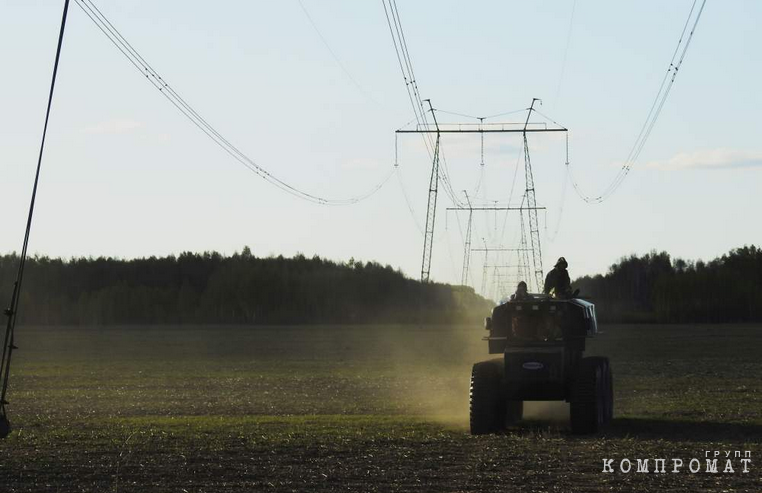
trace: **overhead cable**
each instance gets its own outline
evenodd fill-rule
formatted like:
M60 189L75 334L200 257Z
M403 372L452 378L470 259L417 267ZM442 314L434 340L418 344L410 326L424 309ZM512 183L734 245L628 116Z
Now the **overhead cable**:
M216 144L237 161L272 185L298 198L321 205L332 206L350 205L363 201L378 192L388 181L394 172L393 167L384 176L380 182L363 193L352 197L340 199L328 198L307 192L277 177L256 162L228 140L175 91L113 25L91 0L75 0L78 6L99 29L146 79L192 123Z
M555 107L556 109L565 73L573 27L574 16L576 8L576 0L574 0L572 5L568 29L567 32L566 41L560 75L553 102L554 109Z
M698 0L694 0L690 11L673 54L668 68L646 118L630 151L627 158L612 182L598 195L593 196L583 193L573 175L571 166L566 167L573 187L580 198L588 203L601 203L613 194L623 182L641 153L658 119L673 85L691 42L707 0L703 0L695 16L694 12ZM690 22L693 18L693 24L687 38L684 37Z
M430 124L427 116L428 112L425 108L419 91L411 57L402 25L396 0L382 0L385 15L392 39L394 48L415 118L419 127L426 127ZM446 194L455 205L462 206L463 202L459 200L455 192L450 179L446 157L440 145L439 153L441 166L439 176L440 181ZM427 133L421 133L429 158L433 159L434 155L435 144L433 136Z
M367 92L352 75L338 56L334 51L320 30L304 4L302 0L297 0L301 9L305 15L314 30L334 60L354 86L369 100L375 104L379 104L372 95Z

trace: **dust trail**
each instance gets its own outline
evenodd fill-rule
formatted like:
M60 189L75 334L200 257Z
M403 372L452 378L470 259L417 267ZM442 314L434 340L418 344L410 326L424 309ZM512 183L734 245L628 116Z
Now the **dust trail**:
M562 401L528 401L524 403L524 419L530 420L534 420L566 422L569 418L569 404Z
M490 358L485 343L480 339L484 334L483 328L475 327L427 327L413 328L405 333L385 341L391 378L387 397L400 413L416 416L459 429L467 429L469 424L469 391L471 368L474 363Z
M390 334L376 349L384 353L389 371L389 385L385 388L390 406L399 413L416 416L458 429L469 429L469 386L472 365L477 362L502 357L489 354L485 342L481 340L484 330L478 327L441 327L419 328L409 327L409 330ZM566 402L524 402L524 419L530 421L568 422L570 408Z

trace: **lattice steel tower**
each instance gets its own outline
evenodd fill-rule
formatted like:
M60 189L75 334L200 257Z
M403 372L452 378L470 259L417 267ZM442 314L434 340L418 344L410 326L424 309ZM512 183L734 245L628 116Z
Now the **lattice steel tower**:
M525 167L525 175L526 185L525 196L527 204L527 212L529 221L529 247L531 248L532 264L536 292L540 292L543 288L544 276L542 262L542 254L540 240L540 235L536 205L535 189L526 130L535 104L539 99L533 98L524 127L523 136Z
M421 279L422 282L428 282L430 278L432 250L434 235L434 231L438 190L439 174L440 136L439 128L433 108L429 99L427 100L437 129L435 146L433 155L432 168L429 189L426 222L424 237L424 244L422 264Z

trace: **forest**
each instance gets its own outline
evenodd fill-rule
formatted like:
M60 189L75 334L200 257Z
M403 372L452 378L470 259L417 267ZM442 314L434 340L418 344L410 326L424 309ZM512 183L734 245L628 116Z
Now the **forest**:
M738 248L710 261L688 261L678 258L672 259L668 253L654 251L641 256L631 255L612 265L605 275L586 276L573 281L573 286L580 289L581 294L595 302L599 319L604 322L687 323L762 322L762 249L753 245Z
M27 261L19 311L19 324L41 325L208 324L388 324L407 323L440 324L478 322L491 310L492 303L477 295L472 288L435 283L423 283L410 279L391 267L372 262L350 261L339 263L317 257L307 258L303 256L257 258L247 247L232 256L224 256L216 252L194 253L187 252L177 256L143 258L128 260L109 258L77 258L66 260L41 256L30 257ZM6 306L10 299L19 259L13 254L0 257L0 301Z
M38 325L219 324L435 324L480 323L494 304L475 293L471 287L414 281L388 265L358 261L336 262L318 257L255 257L248 247L230 257L211 252L134 259L96 258L61 259L37 256L28 259L20 304L19 323ZM666 251L627 256L612 265L606 274L577 278L572 285L585 297L594 302L600 321L628 323L677 323L762 322L762 248L746 245L710 261L673 259ZM0 303L8 304L18 264L17 255L0 256Z

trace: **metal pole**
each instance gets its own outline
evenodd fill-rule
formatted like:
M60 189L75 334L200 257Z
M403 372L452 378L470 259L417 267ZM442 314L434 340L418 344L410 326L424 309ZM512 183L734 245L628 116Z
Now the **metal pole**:
M13 352L17 348L14 343L14 336L25 265L38 187L44 149L52 102L68 12L69 0L65 0L50 87L49 96L38 159L28 214L23 245L19 261L19 265L10 305L4 312L7 317L6 331L4 339L3 353L0 362L0 377L2 381L0 395L0 438L6 437L11 431L10 423L7 417L6 408L7 402L6 398L10 373L11 359Z

